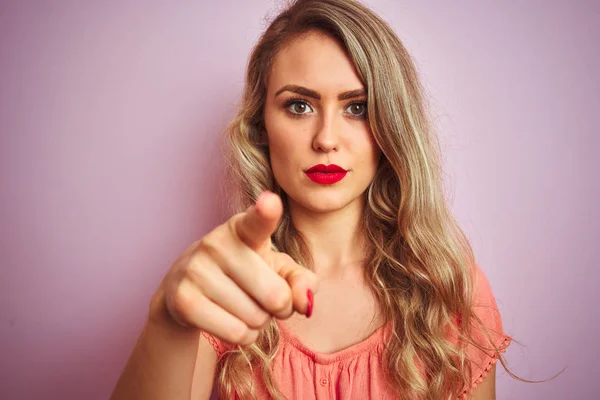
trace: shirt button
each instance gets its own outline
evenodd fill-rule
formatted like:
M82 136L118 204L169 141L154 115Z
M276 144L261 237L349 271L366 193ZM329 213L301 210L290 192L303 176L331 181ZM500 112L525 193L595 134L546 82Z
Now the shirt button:
M323 378L320 380L320 384L323 386L327 385L329 382L329 380L325 378Z

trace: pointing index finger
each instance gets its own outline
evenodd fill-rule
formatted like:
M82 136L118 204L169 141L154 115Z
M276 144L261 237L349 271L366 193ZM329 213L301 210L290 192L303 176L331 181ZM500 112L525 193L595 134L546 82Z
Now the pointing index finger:
M275 194L269 191L264 191L259 197L254 205L247 210L242 216L235 221L234 228L238 236L247 246L256 251L262 250L266 247L270 248L270 239L283 213L283 205L281 199Z

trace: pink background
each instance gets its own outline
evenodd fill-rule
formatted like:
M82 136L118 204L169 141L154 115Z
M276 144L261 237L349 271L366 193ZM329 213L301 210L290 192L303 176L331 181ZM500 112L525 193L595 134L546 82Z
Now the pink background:
M263 17L273 10L273 0L148 2L55 0L51 1L0 1L0 399L105 399L109 395L142 326L150 296L178 253L225 218L220 197L222 163L218 149L218 134L232 115L242 87L245 64L250 48L264 27ZM545 384L523 384L498 371L498 399L591 399L597 394L598 360L598 282L600 186L598 176L600 105L600 3L591 1L511 1L486 5L474 0L458 2L370 0L369 4L392 24L417 61L431 98L444 149L448 190L454 208L493 287L508 332L524 345L513 344L506 356L515 373L527 379L546 379L567 366L565 373Z

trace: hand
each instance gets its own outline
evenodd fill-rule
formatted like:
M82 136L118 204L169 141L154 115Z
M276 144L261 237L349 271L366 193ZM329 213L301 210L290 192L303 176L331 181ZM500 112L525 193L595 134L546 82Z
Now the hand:
M165 277L153 299L153 304L159 304L165 307L171 317L181 325L198 328L232 344L246 345L255 342L261 329L265 328L273 316L282 319L288 318L295 312L310 315L308 295L317 292L317 280L314 272L296 263L289 255L271 250L271 237L283 213L283 203L277 194L266 191L260 196L255 205L244 212L235 215L189 247L176 260Z

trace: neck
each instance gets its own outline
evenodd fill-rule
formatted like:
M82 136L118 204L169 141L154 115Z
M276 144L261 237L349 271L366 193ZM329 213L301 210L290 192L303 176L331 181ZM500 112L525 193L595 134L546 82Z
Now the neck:
M290 213L294 226L305 238L313 260L312 268L315 273L323 275L330 275L344 273L354 267L362 268L365 255L365 245L366 241L361 221L364 214L365 202L364 197L361 196L354 201L341 209L329 212L315 212L305 208L296 203L290 202Z

